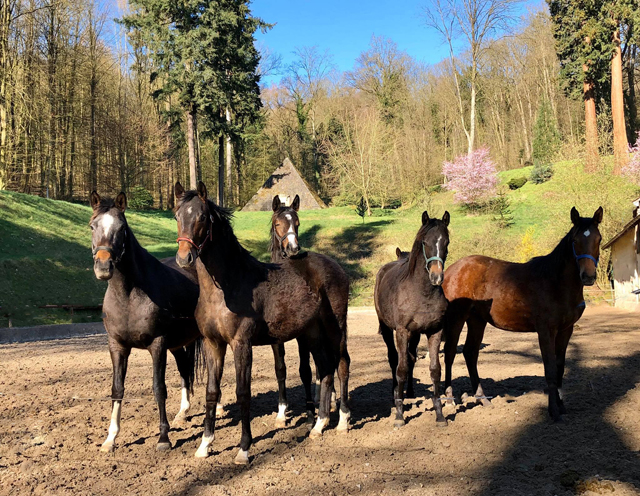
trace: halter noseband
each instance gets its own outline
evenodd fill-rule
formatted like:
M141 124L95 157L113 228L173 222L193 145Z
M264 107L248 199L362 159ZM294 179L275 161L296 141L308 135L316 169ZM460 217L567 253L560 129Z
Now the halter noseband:
M114 263L118 263L122 258L124 256L125 252L127 233L127 229L125 226L124 233L124 239L122 244L122 248L120 254L116 257L114 253L114 249L110 246L105 246L107 245L93 247L92 251L92 255L94 259L99 251L107 251L111 256Z
M577 255L575 249L575 242L573 242L572 245L573 254L577 264L580 259L589 259L593 261L595 265L596 269L598 265L598 259L597 259L591 255L587 254Z
M198 246L191 238L184 236L177 238L176 242L179 243L183 241L190 243L197 251L199 256L207 241L212 240L212 226L213 220L210 214L209 218L210 222L208 228L207 233L202 243Z
M426 244L422 243L422 248L423 254L425 261L425 268L428 272L429 270L429 263L436 261L441 263L444 270L444 260L437 256L434 256L427 258L425 249L425 245Z

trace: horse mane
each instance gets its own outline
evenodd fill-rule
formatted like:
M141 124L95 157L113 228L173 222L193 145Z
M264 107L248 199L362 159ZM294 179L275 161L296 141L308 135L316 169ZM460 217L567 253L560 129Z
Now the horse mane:
M96 209L94 210L90 219L90 222L94 220L97 216L103 214L116 207L114 199L108 198L101 198L100 203Z
M441 223L444 224L441 220L432 218L427 223L422 225L416 235L412 248L409 253L409 257L398 260L403 265L408 264L402 276L402 280L414 274L419 260L422 255L422 240L430 230L436 227Z
M570 252L571 246L571 241L578 227L574 225L564 237L560 241L552 251L546 255L539 256L531 258L528 262L524 262L535 270L541 270L548 269L549 266L555 267L559 267L566 263L566 254Z

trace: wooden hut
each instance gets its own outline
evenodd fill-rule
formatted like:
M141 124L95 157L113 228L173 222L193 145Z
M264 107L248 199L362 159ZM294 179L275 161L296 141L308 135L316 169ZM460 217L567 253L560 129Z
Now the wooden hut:
M613 284L615 306L635 310L640 308L640 214L640 198L634 202L633 218L610 240L603 245L602 249L611 249L612 284Z
M301 202L301 210L309 210L327 208L324 203L305 181L288 158L286 157L281 166L277 168L257 192L242 209L242 211L270 211L272 208L272 203L274 196L279 195L283 204L288 205L292 202L296 195L299 195Z

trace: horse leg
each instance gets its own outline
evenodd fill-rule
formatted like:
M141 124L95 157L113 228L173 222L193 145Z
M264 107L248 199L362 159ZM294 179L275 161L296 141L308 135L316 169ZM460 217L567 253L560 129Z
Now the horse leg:
M169 428L166 412L166 406L167 392L165 379L167 352L164 337L159 337L154 340L148 349L151 354L153 362L153 389L159 413L159 439L156 448L159 451L171 450L171 444L168 436Z
M560 414L566 414L566 409L564 405L564 400L562 388L565 364L566 352L568 344L573 332L573 326L570 326L557 334L555 341L555 347L557 371L558 399L557 397Z
M394 423L395 428L401 427L406 424L403 415L403 405L405 384L406 382L408 370L408 345L409 333L405 328L396 329L396 339L398 355L398 365L396 369L396 375L397 385L394 392L394 396L396 411L396 417Z
M309 363L310 359L310 354L308 346L304 338L298 338L297 342L298 346L300 359L299 366L299 374L304 387L305 393L306 403L307 423L313 424L315 415L315 402L311 392L312 378L311 368Z
M479 316L471 314L467 320L467 335L463 351L464 356L472 386L472 391L475 391L475 397L478 398L483 406L491 407L491 402L485 396L483 389L481 385L477 368L479 353L487 322Z
M222 377L227 344L222 341L215 341L205 338L204 343L204 352L207 370L206 405L205 410L204 431L201 443L195 454L195 457L204 458L208 456L209 447L214 439L214 435L216 415L216 408L221 396L220 389L220 382Z
M249 465L248 451L252 442L252 438L250 422L251 377L252 361L252 348L250 342L241 342L235 341L233 348L236 373L236 393L237 401L240 405L241 413L242 432L240 448L233 462L239 465Z
M394 341L393 330L380 321L379 324L379 332L382 336L387 347L388 355L388 360L392 374L392 397L395 397L395 391L397 387L396 371L398 364L398 353Z
M417 360L417 352L419 343L422 335L418 332L413 332L410 336L409 340L408 363L407 389L406 396L408 398L415 398L414 385L414 372L415 364Z
M436 419L437 425L443 426L447 426L447 421L443 415L442 408L442 402L440 396L441 364L440 366L439 353L442 336L442 331L439 331L428 337L428 344L430 363L430 373L433 386L433 404L436 414Z
M309 435L312 440L322 436L323 429L329 424L331 393L333 387L335 368L333 354L329 352L325 343L323 342L320 347L314 345L315 352L313 355L319 373L321 378L321 389L318 413L318 418L314 426Z
M347 349L346 336L346 322L340 339L339 348L338 377L340 382L340 418L337 428L338 432L347 432L349 428L350 412L348 404L348 384L350 372L350 356Z
M448 405L454 405L454 393L452 387L452 366L455 359L458 344L461 332L464 326L465 316L462 312L457 311L454 307L459 305L450 304L446 314L443 333L445 338L444 353L445 351L445 393L448 398L446 401Z
M545 376L548 388L548 394L549 400L548 407L548 411L553 420L557 422L562 420L560 411L557 376L558 369L556 357L556 334L548 327L538 330L538 337L544 366Z
M128 359L131 349L123 347L115 340L109 337L109 349L113 366L112 389L112 414L107 438L101 446L101 451L106 452L112 452L115 448L115 440L120 430L121 410L121 406L124 393L124 383L127 369Z
M180 348L171 351L174 357L181 379L181 400L180 409L174 418L174 423L185 422L190 408L190 393L193 386L191 383L191 370L193 370L195 359L195 352L193 352L184 348ZM195 347L195 343L191 343L189 346Z
M273 344L272 347L275 364L275 370L278 383L279 397L278 408L278 412L275 423L275 428L282 428L286 427L286 412L288 405L286 395L286 366L284 358L285 356L285 349L284 344Z

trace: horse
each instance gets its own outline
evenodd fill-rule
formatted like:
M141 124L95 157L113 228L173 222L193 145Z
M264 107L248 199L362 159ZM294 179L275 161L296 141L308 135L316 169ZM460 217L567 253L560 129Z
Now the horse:
M323 285L324 280L348 288L348 280L337 264L329 259L322 267L310 267L310 257L302 255L288 259L282 264L263 263L254 258L238 241L231 226L231 212L208 199L206 187L201 181L196 191L186 191L178 182L174 188L178 202L174 210L179 234L176 261L180 267L196 267L200 288L200 295L195 314L199 329L204 337L204 351L208 374L203 438L195 457L206 457L214 437L216 405L220 395L220 383L227 346L232 347L236 371L236 395L241 411L242 436L234 464L249 464L248 451L252 442L250 417L252 346L279 344L295 338L302 339L312 354L322 377L318 419L310 433L311 438L319 438L329 421L330 391L337 366L342 396L338 432L348 431L350 412L347 405L349 366L347 343L346 313L336 313L326 295L331 289ZM348 290L340 303L346 310ZM327 272L326 279L319 277L319 272Z
M167 396L165 377L167 350L172 351L181 377L182 395L180 410L173 421L179 422L185 420L190 407L189 395L192 391L201 336L194 315L199 293L196 276L193 272L179 268L173 258L160 261L148 253L137 241L124 215L127 205L126 194L120 193L115 200L101 198L95 190L89 196L93 214L89 224L92 231L92 249L95 277L108 282L103 304L103 322L108 335L108 344L113 367L112 397L112 412L108 436L101 447L102 451L109 452L115 450L115 440L120 430L121 409L128 358L132 348L149 350L153 360L153 389L159 412L160 432L156 449L160 451L171 449L165 404Z
M394 426L398 428L404 425L403 406L405 384L407 384L407 397L414 397L413 374L421 334L427 334L431 377L434 389L433 400L437 425L446 425L447 421L443 415L440 394L441 369L438 356L442 335L443 322L448 303L442 289L444 266L448 252L449 238L448 227L450 220L450 214L446 211L441 219L430 218L425 210L422 215L422 224L407 257L397 248L396 252L397 260L384 265L377 273L374 294L374 301L379 323L379 331L387 347L389 364L392 372L393 395L396 411ZM395 329L397 349L392 336Z
M272 213L270 236L271 263L281 263L290 257L295 257L299 253L301 248L298 238L298 232L300 223L298 213L300 206L300 198L297 194L289 207L282 203L279 195L275 195L272 202ZM311 394L311 370L309 364L310 353L302 341L298 341L299 354L300 358L299 373L305 389L307 414L309 418L313 418L315 409L314 400ZM284 360L285 352L284 345L273 345L274 357L276 361L276 373L278 378L280 398L279 415L287 408L286 399L286 389L284 385L286 377L286 365ZM346 312L346 305L343 309L340 303L344 301L344 294L348 294L349 286L337 287L329 281L324 281L325 287L333 287L333 291L327 295L337 303L333 307L338 312ZM326 261L326 257L317 253L307 252L311 264L322 266ZM320 395L320 380L317 368L316 369L316 401ZM331 411L337 409L335 388L331 395ZM343 280L348 280L345 272ZM325 273L319 272L321 278ZM342 314L341 319L347 316Z
M463 353L475 395L487 407L491 403L484 393L477 370L479 351L487 323L504 330L518 332L537 332L548 390L548 411L552 419L558 423L566 412L562 390L566 350L576 322L580 319L585 308L583 288L595 284L601 237L598 227L603 217L602 206L589 218L582 218L574 206L570 213L572 227L549 255L536 257L525 263L513 263L478 255L461 258L446 271L443 288L449 304L445 321L446 396L452 397L452 367L461 331L466 321L467 333Z

